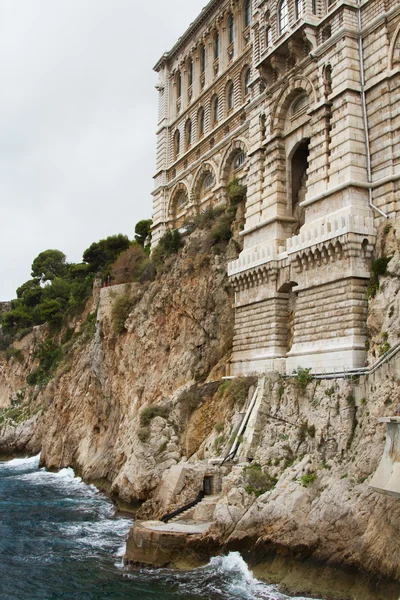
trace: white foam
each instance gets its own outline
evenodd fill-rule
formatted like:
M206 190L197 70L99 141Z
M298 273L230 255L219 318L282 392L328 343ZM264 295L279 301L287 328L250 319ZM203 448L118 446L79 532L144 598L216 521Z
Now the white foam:
M24 467L24 468L29 466L32 467L37 467L39 466L40 458L40 453L36 456L32 457L18 458L2 463L2 467L15 467L19 468Z
M244 600L289 600L289 597L279 592L276 586L268 585L256 579L239 552L232 552L225 556L212 558L207 568L215 571L219 574L228 579L228 586L232 597ZM297 597L290 600L312 600L310 599Z

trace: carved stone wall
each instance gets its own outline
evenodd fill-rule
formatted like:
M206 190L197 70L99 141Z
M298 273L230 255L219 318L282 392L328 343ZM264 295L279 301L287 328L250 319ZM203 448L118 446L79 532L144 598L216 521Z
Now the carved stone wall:
M203 202L223 202L234 145L240 143L247 159L240 175L247 183L246 220L243 236L243 250L238 259L229 264L228 273L236 293L236 333L231 364L232 375L273 369L290 370L299 366L326 370L364 365L366 290L378 223L387 216L394 216L400 208L400 108L397 100L400 90L400 5L394 0L366 0L360 7L355 3L302 1L302 13L297 15L294 0L288 0L288 16L279 14L281 4L272 0L252 1L250 28L243 26L243 2L211 1L172 52L159 63L160 80L169 88L164 101L166 118L160 120L159 141L164 157L156 178L154 242L166 228L180 223L169 204L178 185L186 185L189 200L182 213L202 209L197 186L207 165L215 171L215 185ZM213 34L219 27L223 55L209 65L190 98L177 105L173 99L176 70L186 63L184 57L205 45L211 53ZM204 107L207 132L173 162L171 156L171 141L177 127L183 139L188 115L196 132L199 104ZM235 19L235 42L229 50L226 45L224 18L231 11ZM234 111L226 111L227 95L231 81L234 86ZM213 98L219 97L217 122L212 123Z

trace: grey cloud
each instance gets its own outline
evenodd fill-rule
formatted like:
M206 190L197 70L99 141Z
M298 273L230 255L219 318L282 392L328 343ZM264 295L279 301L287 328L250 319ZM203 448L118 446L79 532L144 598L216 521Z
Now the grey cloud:
M1 213L0 254L0 301L14 297L15 288L30 277L30 263L39 252L48 248L58 248L65 252L69 260L78 262L85 247L102 237L120 232L133 236L135 222L151 215L151 196L155 159L155 136L157 109L156 77L151 69L161 54L170 47L202 8L204 1L170 0L166 3L159 0L141 3L124 0L2 0L0 7L0 198Z

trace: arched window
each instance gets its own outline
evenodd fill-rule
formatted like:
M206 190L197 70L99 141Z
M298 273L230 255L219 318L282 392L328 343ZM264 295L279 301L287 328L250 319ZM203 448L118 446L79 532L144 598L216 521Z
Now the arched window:
M219 110L219 101L218 96L214 96L213 100L212 101L212 116L213 124L214 124L218 123L218 119L219 115L218 116Z
M229 38L229 44L233 44L234 42L234 18L232 14L230 14L228 18L228 22Z
M188 78L189 86L192 86L194 78L194 64L192 59L189 59L188 68Z
M205 191L207 191L214 187L215 183L214 177L212 173L208 173L205 177L203 181L203 186Z
M198 112L198 128L199 136L203 136L205 132L205 112L203 107L201 107Z
M227 85L226 91L227 107L228 112L234 109L234 87L233 82L229 82Z
M296 12L296 18L297 20L302 18L303 14L303 10L304 8L303 4L303 0L296 0L295 4Z
M202 45L200 51L200 59L201 69L201 73L204 73L206 69L206 50L205 45Z
M214 55L215 59L219 58L220 52L220 39L219 32L216 32L214 38Z
M246 161L246 154L242 151L236 155L234 159L233 166L234 170L238 170L242 168Z
M179 130L176 130L174 136L174 151L175 159L179 156L180 150L180 134Z
M175 208L176 212L179 212L188 202L188 196L186 192L182 189L177 192L177 193L174 199L173 206Z
M271 46L272 40L272 36L271 27L269 26L267 26L265 30L265 45L267 49Z
M304 109L309 106L309 99L308 94L304 93L299 96L299 97L295 99L292 105L292 115L295 115Z
M248 96L250 93L250 81L251 73L250 68L247 68L244 73L243 82L243 89L244 97Z
M186 146L187 148L190 147L190 146L192 142L192 123L190 119L186 122L185 128Z
M288 1L286 0L282 0L279 6L278 12L279 34L280 35L281 35L287 31L288 27Z
M176 84L177 82L177 98L181 98L182 92L182 79L181 72L178 72L177 77Z
M251 16L251 0L246 0L245 5L245 27L246 27L250 26Z

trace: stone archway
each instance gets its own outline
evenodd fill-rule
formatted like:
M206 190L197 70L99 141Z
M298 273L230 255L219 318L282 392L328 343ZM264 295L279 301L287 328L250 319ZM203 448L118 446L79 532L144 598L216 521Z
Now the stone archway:
M217 182L216 179L215 170L211 163L204 163L195 174L190 195L191 201L195 206L198 211L201 207L211 203Z
M179 182L172 191L168 209L168 220L172 227L177 228L181 227L185 219L189 203L189 199L188 190L186 186L183 182Z
M248 148L247 141L241 138L234 140L225 151L221 161L221 165L219 175L219 182L226 187L236 173L238 174L238 179L245 179L247 177L248 167ZM243 158L240 163L235 166L235 159L239 158Z
M285 123L288 113L289 108L297 97L307 95L309 100L310 105L315 104L316 96L315 90L311 82L306 77L294 77L284 89L279 96L272 111L270 130L271 135L274 134L279 133L283 134L285 127Z

